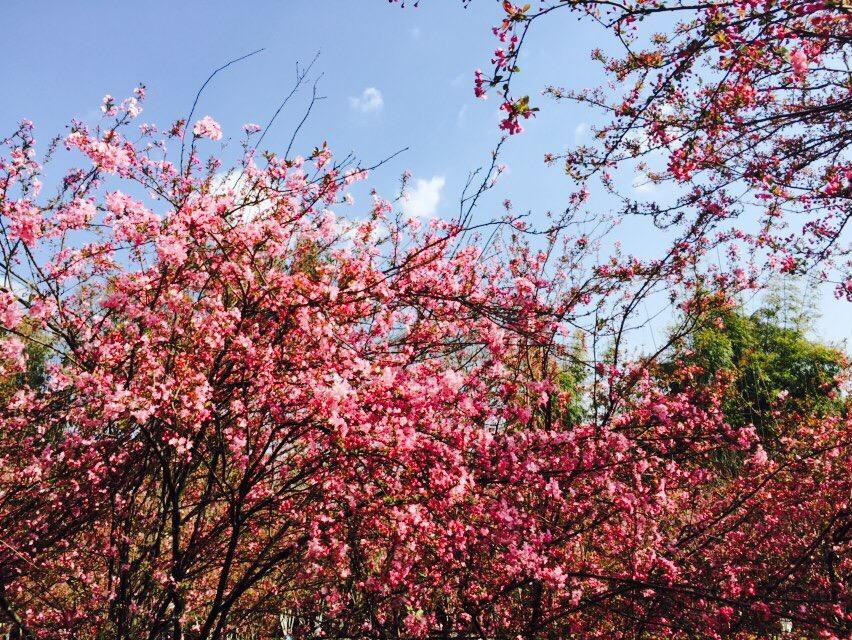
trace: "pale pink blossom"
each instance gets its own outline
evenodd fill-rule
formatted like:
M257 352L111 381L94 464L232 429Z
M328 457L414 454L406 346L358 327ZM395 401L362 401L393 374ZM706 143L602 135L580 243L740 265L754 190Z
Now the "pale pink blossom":
M209 115L202 118L196 122L193 128L193 132L195 136L209 138L210 140L217 141L222 138L222 133L220 125L211 117Z

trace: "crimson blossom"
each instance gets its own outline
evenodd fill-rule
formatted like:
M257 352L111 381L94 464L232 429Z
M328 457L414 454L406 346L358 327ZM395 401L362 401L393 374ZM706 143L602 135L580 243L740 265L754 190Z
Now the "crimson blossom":
M142 88L122 103L106 97L102 124L93 129L77 121L60 143L84 164L65 173L56 192L44 196L30 122L5 140L0 196L3 283L0 350L5 389L0 410L0 611L17 638L366 638L751 637L776 630L782 615L807 631L838 639L849 633L849 418L812 418L769 458L752 426L730 427L720 407L727 380L701 381L687 361L665 374L652 356L638 360L577 357L593 382L565 389L558 384L571 328L592 317L591 332L616 332L653 282L679 287L684 330L715 296L707 296L693 245L651 263L616 254L606 265L583 265L597 249L587 234L565 235L567 221L545 233L543 248L526 243L523 222L509 216L485 228L508 231L497 243L461 242L469 230L453 222L404 218L376 193L364 219L340 217L329 209L349 203L348 186L367 177L367 168L335 160L326 144L306 158L255 152L258 127L247 124L243 159L231 170L201 152L225 135L213 117L178 122L162 135L151 124L131 129L145 95ZM726 455L737 460L736 474L718 463Z

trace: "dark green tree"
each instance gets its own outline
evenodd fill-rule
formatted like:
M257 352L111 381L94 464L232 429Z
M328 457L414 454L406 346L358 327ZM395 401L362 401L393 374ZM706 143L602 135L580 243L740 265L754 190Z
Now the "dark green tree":
M845 412L846 404L841 387L841 381L849 365L843 350L808 337L808 330L814 315L807 297L789 288L789 282L782 287L774 287L761 308L751 314L740 308L712 308L700 316L694 330L685 338L675 343L675 355L670 363L686 361L699 367L706 381L719 374L728 376L731 382L723 407L727 420L734 426L753 424L770 452L779 445L779 440L785 435L779 425L796 423L788 418L792 415L818 417Z

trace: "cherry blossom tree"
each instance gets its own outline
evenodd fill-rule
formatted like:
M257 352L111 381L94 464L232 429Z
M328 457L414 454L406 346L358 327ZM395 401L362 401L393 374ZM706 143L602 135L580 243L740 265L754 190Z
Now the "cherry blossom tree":
M580 191L593 175L622 200L624 212L651 216L661 228L707 219L769 259L775 268L791 273L811 270L836 283L837 297L850 297L849 245L844 233L851 217L852 165L850 161L849 35L852 18L848 4L840 1L813 2L802 0L691 2L551 0L522 5L500 1L500 20L492 30L498 42L488 72L476 70L474 92L481 99L496 91L505 115L499 127L510 135L519 133L543 102L518 92L520 54L539 21L565 19L572 13L613 36L590 54L602 67L607 80L598 87L576 87L556 77L543 93L556 101L572 101L601 115L592 131L593 141L545 156L548 163L561 163ZM674 185L678 194L674 202L643 201L622 187L624 174L630 182Z
M482 259L476 245L457 246L460 230L447 223L390 217L392 205L376 195L366 218L356 223L336 216L328 207L347 204L346 187L367 177L368 169L335 162L326 144L307 159L255 154L252 138L260 128L247 124L243 161L228 173L214 157L203 162L200 148L224 135L213 118L178 122L163 134L144 124L135 143L127 137L145 94L142 88L122 103L105 97L103 127L76 123L60 144L84 157L84 167L67 172L57 193L44 199L30 122L6 139L9 155L2 163L3 263L3 375L17 377L31 364L27 343L47 348L46 380L18 380L3 403L2 574L2 607L16 634L26 637L218 637L237 628L271 634L283 612L346 578L343 562L353 542L341 536L344 522L390 522L424 500L440 513L463 501L472 478L465 455L494 428L528 415L526 381L515 363L525 343L553 334L552 321L520 260L512 269ZM327 618L346 604L327 590ZM172 162L166 152L177 145L184 160Z
M631 307L607 300L638 297L658 278L680 287L685 332L714 297L705 295L687 251L663 263L615 255L607 265L583 265L595 243L562 220L534 247L521 220L508 216L484 227L504 230L486 257L481 242L458 242L469 227L399 217L378 194L361 222L334 215L328 207L346 206L348 185L367 177L367 168L336 162L325 144L306 159L254 152L255 126L247 125L243 159L232 171L201 153L224 134L212 118L177 123L162 134L143 124L135 142L129 138L145 92L120 103L106 97L104 123L93 129L77 122L60 144L85 162L65 175L55 193L43 197L30 122L9 137L3 166L3 375L18 376L2 406L2 610L17 637L221 638L230 633L274 638L284 628L300 637L559 636L750 634L772 630L784 614L801 626L840 636L848 625L848 420L833 416L796 431L783 456L767 457L752 426L730 426L720 408L726 381L692 383L699 373L686 361L667 377L654 375L654 357L618 366L594 359L591 378L566 392L554 381L567 356L569 327L593 313L596 328L617 333ZM726 477L716 464L721 451L738 452L744 463L737 477ZM43 379L20 375L34 364L30 344L44 348ZM579 400L587 409L567 413L562 406ZM168 160L180 147L185 161Z
M753 425L727 421L723 404L733 380L704 368L676 348L714 309L727 307L734 292L756 286L747 268L724 273L703 265L715 216L697 216L663 256L643 260L616 249L606 261L596 259L613 221L568 213L536 227L511 212L477 227L468 221L482 189L464 197L458 218L425 221L405 216L378 194L361 206L348 189L375 168L336 157L326 143L304 157L259 150L263 128L248 123L235 162L216 144L228 135L212 116L182 119L164 130L137 122L146 95L142 86L126 101L105 97L100 125L76 122L39 157L29 121L5 139L0 167L0 378L0 615L17 638L371 638L752 637L776 632L783 616L803 632L842 639L850 633L850 421L848 411L796 417L782 444L768 452ZM642 300L666 287L676 321L668 342L647 354L631 355L626 344ZM63 173L54 191L44 188L46 161L65 151L77 167ZM508 33L529 11L511 8Z

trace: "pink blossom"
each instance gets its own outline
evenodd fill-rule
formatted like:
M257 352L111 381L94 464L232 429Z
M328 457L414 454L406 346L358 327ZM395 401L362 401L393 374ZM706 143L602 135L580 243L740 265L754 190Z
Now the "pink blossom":
M8 329L13 329L18 326L23 316L21 309L14 295L8 291L0 291L0 325Z
M808 72L808 58L804 48L798 48L791 53L790 58L794 73L798 80L802 80Z
M209 138L210 140L217 141L222 138L222 134L220 126L213 118L208 115L202 118L196 122L193 128L193 132L195 136Z

